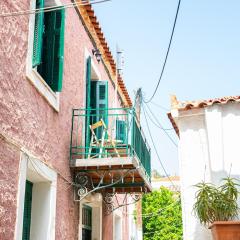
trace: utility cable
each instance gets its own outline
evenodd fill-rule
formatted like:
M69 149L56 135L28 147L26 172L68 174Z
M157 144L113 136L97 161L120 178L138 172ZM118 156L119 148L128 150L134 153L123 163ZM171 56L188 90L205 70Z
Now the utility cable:
M145 119L147 126L147 127L150 137L152 143L157 156L157 158L164 172L168 179L171 183L172 185L175 189L177 192L177 187L173 182L169 176L163 164L159 155L154 141L151 133L147 118L144 105L143 106L143 111Z
M163 110L168 112L171 110L169 109L168 108L158 104L152 101L150 103Z
M150 121L158 128L164 131L169 131L175 129L173 128L165 128L160 124L158 120L156 120L157 119L155 115L153 115L153 113L149 110L151 114L155 119L155 120L155 122L147 111L146 112L148 116Z
M130 215L134 216L138 216L147 217L145 218L154 216L158 215L165 210L167 210L169 207L174 206L179 203L177 202L179 201L175 201L173 202L166 206L167 207L162 208L155 212L151 212L143 214L140 214L136 215L135 213L127 214Z
M177 144L172 138L167 131L168 130L164 128L163 127L160 123L156 116L154 114L151 110L147 104L145 104L152 115L157 123L158 123L158 124L157 128L158 127L163 130L166 135L173 144L176 148L177 146ZM150 116L148 114L149 119L151 120ZM171 129L167 129L169 130L172 130L173 128ZM154 125L156 126L156 124ZM147 114L147 111L146 112Z
M89 5L102 3L107 2L112 0L98 0L100 1L95 1L89 2L91 1L86 1L82 3L80 1L76 1L73 3L57 6L52 6L40 8L29 10L24 10L15 12L3 13L0 14L0 17L10 17L15 16L28 15L41 13L45 12L49 12L63 9L72 8L79 6L85 6Z
M178 3L177 9L174 22L172 30L170 39L167 51L164 62L161 72L158 82L154 91L152 95L145 103L147 103L151 102L155 95L157 91L163 75L167 61L170 50L173 37L176 25L177 20L180 7L181 1L182 0L179 0Z

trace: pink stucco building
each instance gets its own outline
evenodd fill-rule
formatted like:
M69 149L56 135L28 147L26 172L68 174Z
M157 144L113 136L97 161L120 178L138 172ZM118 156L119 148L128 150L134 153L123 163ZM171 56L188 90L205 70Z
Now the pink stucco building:
M129 96L121 76L116 77L116 66L97 20L90 5L72 7L71 0L21 0L17 1L5 0L0 2L0 172L0 240L29 240L62 239L125 240L135 237L129 223L131 214L126 206L113 211L116 207L116 202L129 203L137 198L128 196L125 200L125 193L138 193L150 191L150 150L142 134ZM26 10L41 9L29 14ZM59 7L56 11L48 8L52 6Z

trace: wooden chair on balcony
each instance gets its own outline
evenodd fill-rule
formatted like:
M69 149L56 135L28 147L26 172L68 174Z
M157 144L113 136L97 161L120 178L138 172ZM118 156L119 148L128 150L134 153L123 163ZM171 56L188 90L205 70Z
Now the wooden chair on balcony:
M88 158L97 158L95 157L102 158L104 155L104 149L108 148L110 146L114 151L114 155L117 155L117 157L120 157L120 155L116 147L115 141L111 138L111 136L108 131L107 127L103 119L101 119L101 120L91 125L89 125L91 131L91 135L90 146L88 154ZM92 156L91 156L93 149L94 147L94 149L99 148L99 152L96 154ZM100 138L98 138L96 133L97 129L102 129Z

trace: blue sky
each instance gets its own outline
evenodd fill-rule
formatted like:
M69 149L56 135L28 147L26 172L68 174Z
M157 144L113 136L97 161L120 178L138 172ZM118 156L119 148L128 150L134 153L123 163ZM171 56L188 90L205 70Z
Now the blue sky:
M204 99L232 95L239 95L240 81L240 0L197 0L193 1L182 0L180 11L171 49L165 71L158 92L153 100L153 102L169 108L170 104L170 94L176 94L179 100L191 100ZM133 91L141 86L147 99L152 94L160 74L170 35L178 2L177 0L113 0L109 2L94 5L94 9L113 54L114 56L117 43L124 51L125 58L124 75L124 80L133 100ZM173 174L178 173L178 158L177 149L169 140L162 131L150 123L151 130L162 161L168 173ZM170 124L166 116L167 111L150 104L152 110L158 118L162 125L169 128ZM163 172L152 148L152 166L163 174ZM177 143L177 138L173 131L169 132Z

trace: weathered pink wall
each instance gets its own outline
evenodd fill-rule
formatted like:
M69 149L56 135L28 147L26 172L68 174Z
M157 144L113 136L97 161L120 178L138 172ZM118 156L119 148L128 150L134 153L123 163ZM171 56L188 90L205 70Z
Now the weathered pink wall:
M112 225L114 225L113 214L106 214L105 209L104 210L105 206L103 203L103 240L114 240L113 237L113 228L116 227ZM122 219L122 236L123 240L128 240L129 238L129 229L128 212L128 208L129 207L125 206L117 209L119 210L117 211L121 211ZM117 201L114 197L114 202L115 206L118 206L118 204L122 204L125 199L125 195L123 194L119 194L117 197Z
M14 235L16 216L16 210L15 212L17 201L16 197L17 193L17 189L16 187L18 183L18 168L20 156L18 149L12 145L7 144L4 140L0 138L0 240L8 240L13 239Z
M114 240L113 237L113 214L111 214L107 215L103 205L103 222L102 239L105 240Z
M26 77L26 62L28 38L28 21L29 15L4 18L0 18L0 134L4 134L13 139L34 155L39 157L43 161L68 179L71 179L69 164L69 151L71 120L71 112L72 108L84 107L84 98L85 84L84 73L85 61L84 56L85 46L91 54L93 46L75 10L73 8L66 10L65 46L63 89L60 95L60 111L56 112L39 93ZM15 229L17 200L20 154L20 150L10 145L3 138L0 141L0 240L7 240L13 239ZM56 232L56 240L64 239L71 240L77 239L78 221L78 203L73 202L73 194L71 188L66 188L67 183L59 175L57 189ZM16 1L8 0L0 1L0 12L9 12L29 9L30 4L30 0L22 0ZM108 76L102 64L96 62L95 58L93 58L102 76L102 79L108 80ZM113 236L110 232L112 228L104 228L109 224L109 219L104 217L103 223L105 236ZM113 86L109 83L109 99L113 99L114 91ZM68 0L64 0L63 3L71 3Z

